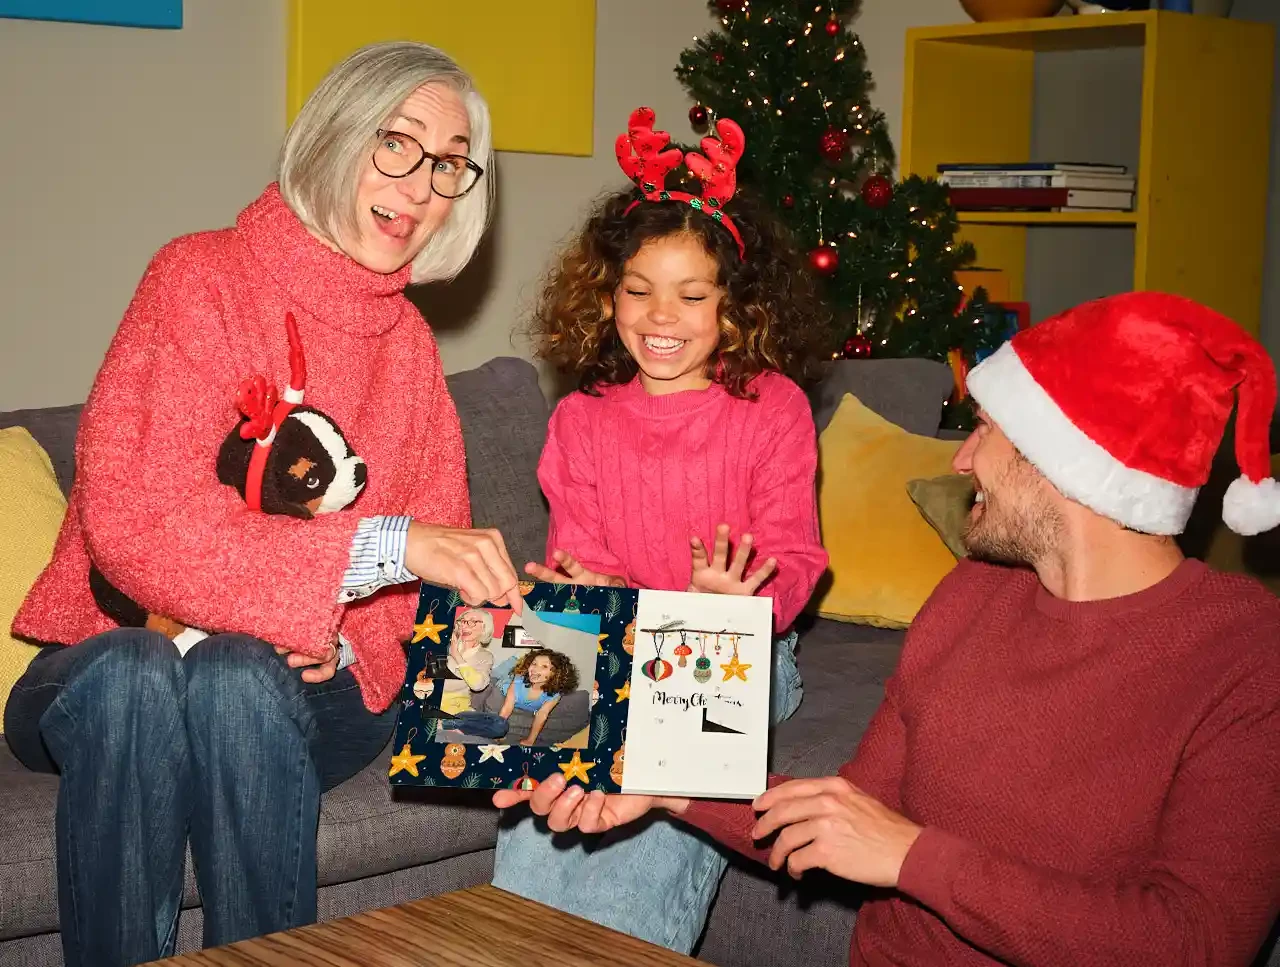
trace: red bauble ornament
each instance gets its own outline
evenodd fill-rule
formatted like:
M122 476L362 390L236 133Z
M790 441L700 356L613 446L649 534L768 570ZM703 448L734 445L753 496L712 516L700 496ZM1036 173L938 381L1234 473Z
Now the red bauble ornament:
M839 263L839 255L835 248L827 245L822 245L808 252L808 258L810 266L814 271L822 275L829 276L835 272Z
M846 132L838 128L831 127L824 132L819 141L819 152L829 162L836 163L842 160L848 147L849 137Z
M699 103L690 108L688 115L691 125L696 128L702 128L706 126L708 121L708 109Z
M840 25L838 21L833 19L828 21L824 26L825 33L830 37L834 37L839 33Z
M847 359L870 357L872 350L872 343L865 334L857 333L844 343L842 356Z
M795 202L794 196L790 194L785 194L781 200L781 202L784 208L789 209L794 208Z
M724 54L718 51L712 54L713 60L716 65L721 65L724 61Z
M886 176L876 174L866 180L861 189L861 196L863 200L869 207L876 209L887 207L893 196L893 184Z

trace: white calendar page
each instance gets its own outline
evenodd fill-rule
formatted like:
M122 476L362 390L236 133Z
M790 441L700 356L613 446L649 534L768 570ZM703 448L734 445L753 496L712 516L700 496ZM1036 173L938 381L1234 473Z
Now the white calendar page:
M622 789L628 793L713 798L751 799L766 789L772 635L772 602L770 598L643 590L639 591Z

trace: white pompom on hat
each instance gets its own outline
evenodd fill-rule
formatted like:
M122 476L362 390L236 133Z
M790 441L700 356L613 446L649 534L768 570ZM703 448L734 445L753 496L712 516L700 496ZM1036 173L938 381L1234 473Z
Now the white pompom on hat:
M1184 297L1139 291L1089 302L1021 331L968 374L968 391L1023 455L1066 496L1132 529L1167 536L1183 532L1199 488L1206 482L1234 403L1237 407L1234 450L1242 476L1231 484L1223 501L1223 521L1238 534L1253 535L1280 525L1280 485L1271 477L1270 426L1277 403L1276 371L1265 349L1230 318Z

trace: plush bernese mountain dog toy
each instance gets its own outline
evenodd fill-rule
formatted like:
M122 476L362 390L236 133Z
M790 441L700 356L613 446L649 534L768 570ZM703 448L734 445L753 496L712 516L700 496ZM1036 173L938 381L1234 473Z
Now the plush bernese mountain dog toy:
M367 467L353 451L338 425L320 410L302 404L306 379L305 360L295 318L288 312L285 325L290 348L290 382L281 399L261 374L241 382L235 402L244 419L224 439L216 460L218 481L235 488L252 510L304 519L344 509L352 504L367 483ZM110 583L92 564L88 581L99 609L121 627L146 627L169 636L184 651L206 635L163 616L151 614Z

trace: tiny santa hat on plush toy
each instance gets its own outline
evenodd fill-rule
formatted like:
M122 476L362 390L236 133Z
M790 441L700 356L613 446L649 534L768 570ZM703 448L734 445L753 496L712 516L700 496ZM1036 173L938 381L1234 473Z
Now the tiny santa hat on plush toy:
M1223 519L1232 530L1247 536L1280 525L1280 487L1270 474L1270 426L1277 402L1276 373L1267 352L1234 321L1189 299L1161 293L1137 292L1092 301L1022 331L968 374L968 391L1021 453L1065 496L1136 531L1164 535L1182 533L1199 489L1206 481L1236 398L1235 453L1242 476L1229 486L1223 502Z

